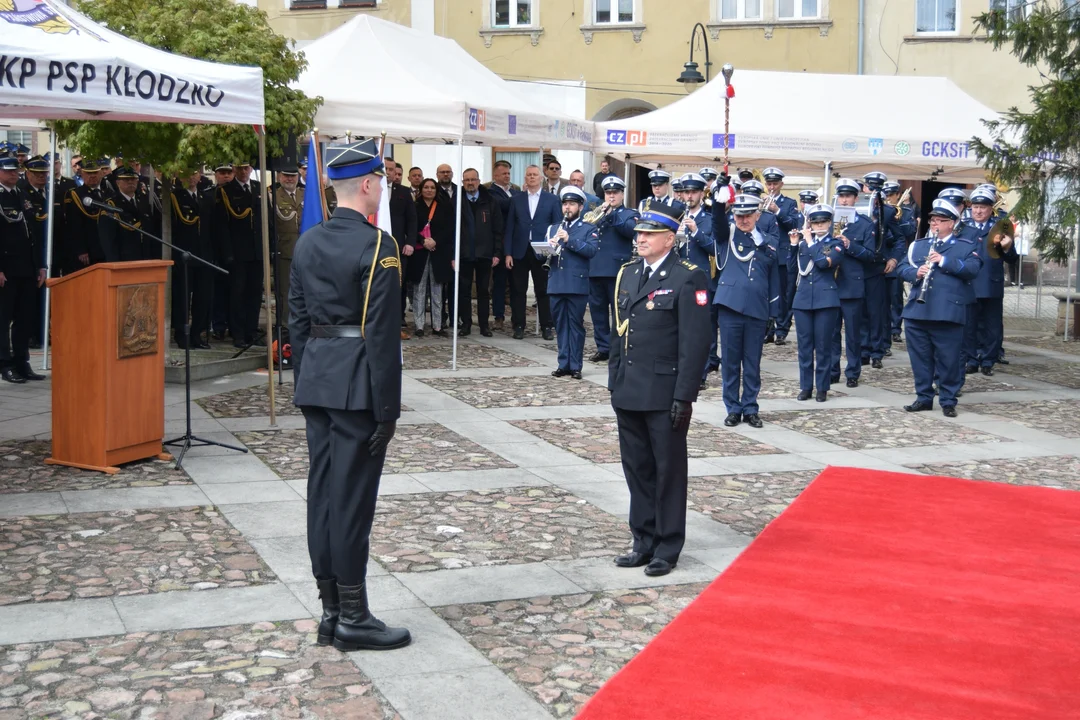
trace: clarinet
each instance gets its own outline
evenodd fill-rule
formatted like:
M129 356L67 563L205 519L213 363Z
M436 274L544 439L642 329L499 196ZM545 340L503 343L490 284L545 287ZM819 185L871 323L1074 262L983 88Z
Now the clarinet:
M920 304L925 304L930 282L937 264L933 264L929 269L922 279L922 283L919 290L919 294L917 295L916 302ZM932 239L930 245L930 251L934 251L939 236L935 230L932 234Z
M561 253L562 247L561 245L557 245L547 257L544 263L545 269L550 270L553 257L556 261ZM569 231L570 212L564 212L564 219L559 228Z

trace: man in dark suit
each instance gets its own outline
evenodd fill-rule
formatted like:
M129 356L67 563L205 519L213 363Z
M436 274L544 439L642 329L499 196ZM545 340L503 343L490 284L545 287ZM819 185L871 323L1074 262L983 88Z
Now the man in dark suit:
M213 277L210 270L196 261L189 261L186 273L188 287L184 287L185 270L180 258L174 256L175 262L172 268L172 327L175 341L181 349L190 341L192 348L209 349L209 345L203 338L203 333L209 331L210 307ZM178 247L204 259L210 259L210 249L207 235L202 232L201 225L202 198L198 188L201 172L193 170L178 181L171 194L172 214L172 241ZM190 316L189 334L184 334L184 327L189 317L188 312Z
M255 197L250 179L250 167L238 163L235 178L216 188L214 213L211 219L211 229L215 236L214 246L229 273L228 280L228 323L235 348L247 348L256 339L263 276L262 259L261 225L255 209Z
M472 289L475 281L477 304L477 320L481 335L490 338L493 334L489 327L489 282L492 269L500 264L503 253L504 228L503 217L499 204L486 188L481 187L477 170L470 168L463 171L462 184L465 195L462 199L462 212L472 214L471 232L467 235L463 231L460 255L461 262L459 303L460 337L471 335L472 323Z
M631 496L629 518L634 547L630 553L615 558L615 564L627 568L646 565L645 574L655 576L665 575L675 568L685 540L688 465L687 438L693 403L697 400L701 371L708 359L710 320L708 280L705 271L679 258L673 247L683 210L657 201L644 212L636 228L636 242L641 260L633 260L622 267L616 280L616 335L611 342L608 386L617 419L622 465Z
M403 171L401 165L392 159L385 160L388 186L390 194L389 201L392 233L397 242L401 256L402 277L406 277L408 262L418 241L418 232L415 208L415 201L410 190L401 186ZM408 289L402 282L402 307L403 313L402 322L404 326L404 312ZM409 335L403 326L400 339L408 339Z
M44 284L46 272L41 230L31 201L25 192L17 187L19 179L19 164L17 159L9 155L0 159L0 211L4 216L4 222L0 223L0 319L0 376L5 381L16 384L22 384L29 380L45 380L44 376L34 372L29 365L29 343L35 320L37 290Z
M329 220L305 232L297 242L292 262L289 299L295 385L294 402L304 413L310 461L308 484L308 549L324 610L317 636L319 645L333 645L341 651L393 649L407 645L411 638L407 629L387 627L370 612L366 588L369 539L387 447L395 432L401 401L400 264L396 243L365 218L379 209L384 168L374 140L328 148L327 174L337 188L338 206Z
M115 215L106 212L99 216L99 233L101 245L107 262L162 259L162 247L158 242L119 224ZM151 209L147 196L138 194L138 177L133 168L124 166L113 171L115 191L106 201L119 210L119 218L128 224L147 231L151 222Z
M536 255L531 246L531 242L546 242L546 231L549 226L561 223L563 218L558 198L554 195L541 191L542 178L539 166L531 165L525 171L525 191L511 198L506 227L506 266L513 273L512 283L511 308L515 339L523 339L526 319L526 299L529 277L531 273L537 302L540 326L545 340L554 340L553 322L547 294L547 274L542 260Z
M504 223L508 219L510 206L510 199L521 191L520 187L510 181L512 164L505 160L499 160L494 163L493 170L493 181L485 186L499 206ZM494 329L502 331L504 325L507 284L510 274L505 264L501 262L492 269L492 311L494 318Z

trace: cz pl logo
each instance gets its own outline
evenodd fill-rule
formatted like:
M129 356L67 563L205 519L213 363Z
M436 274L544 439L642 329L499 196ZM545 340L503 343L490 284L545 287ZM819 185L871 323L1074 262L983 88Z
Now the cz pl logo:
M883 145L884 143L883 138L868 138L868 145L870 153L875 156L879 154L883 151Z
M469 126L471 130L480 131L486 131L486 111L470 108L469 113Z
M606 138L608 145L626 145L626 131L622 130L608 130Z

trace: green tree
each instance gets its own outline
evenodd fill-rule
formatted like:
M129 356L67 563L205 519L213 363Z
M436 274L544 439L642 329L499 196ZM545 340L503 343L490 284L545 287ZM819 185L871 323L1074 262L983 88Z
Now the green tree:
M1071 255L1076 243L1074 228L1080 220L1080 135L1076 121L1080 116L1080 9L1078 0L1022 1L1020 7L996 8L975 17L976 27L986 32L987 39L996 50L1006 46L1020 62L1038 70L1043 81L1041 85L1030 87L1031 109L1025 112L1013 107L1003 113L1001 120L986 122L992 139L987 143L974 138L972 144L980 160L994 179L1019 191L1019 198L1011 214L1034 230L1032 244L1046 260L1064 261Z
M290 87L307 65L302 53L292 51L289 40L272 32L265 13L255 8L228 0L84 0L78 4L79 11L119 33L150 46L175 54L227 64L257 66L263 69L267 154L272 157L282 152L289 132L301 136L309 129L322 98L308 98L300 91ZM68 145L91 157L122 152L125 157L137 157L168 173L225 160L256 159L258 140L251 126L97 121L58 121L57 133Z

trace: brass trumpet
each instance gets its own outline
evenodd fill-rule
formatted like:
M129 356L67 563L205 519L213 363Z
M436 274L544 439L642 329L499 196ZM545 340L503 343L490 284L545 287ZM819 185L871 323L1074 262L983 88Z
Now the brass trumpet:
M587 213L582 218L582 222L595 225L604 217L605 217L612 208L605 202L598 207Z

